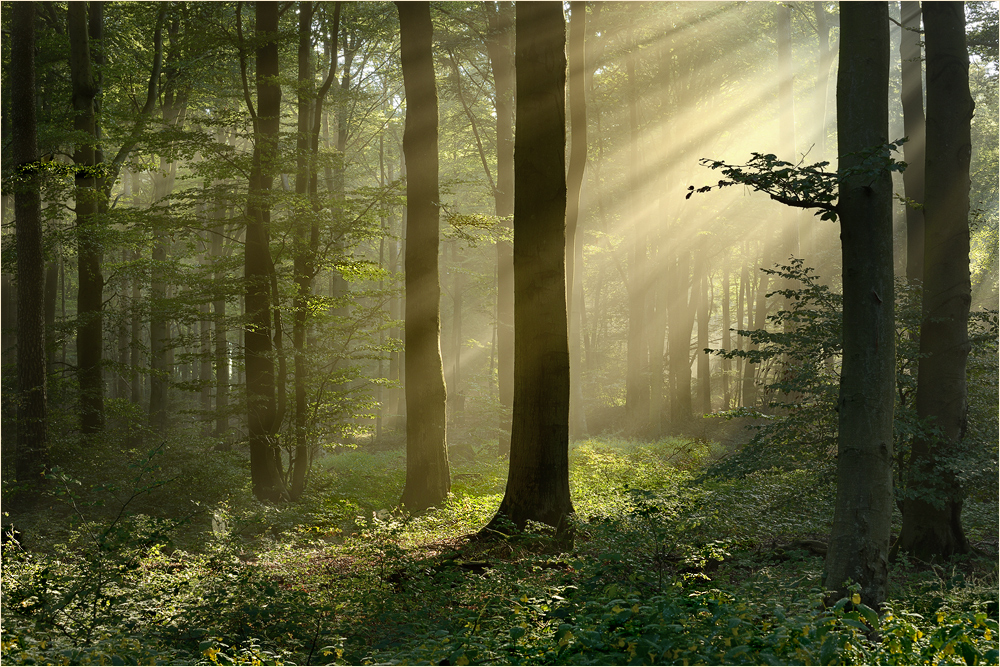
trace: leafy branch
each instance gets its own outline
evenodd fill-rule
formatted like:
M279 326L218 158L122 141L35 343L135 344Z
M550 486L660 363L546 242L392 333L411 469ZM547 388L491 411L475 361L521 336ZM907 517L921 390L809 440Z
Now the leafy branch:
M752 157L746 164L736 165L708 158L699 159L700 164L712 169L721 170L724 177L715 184L699 187L689 186L686 200L694 194L735 185L741 185L766 194L772 199L788 206L816 210L820 219L836 221L838 217L837 199L839 183L849 180L872 183L877 175L885 170L902 172L906 167L906 162L895 160L892 156L907 139L903 138L889 143L876 146L848 155L857 158L852 166L834 172L826 171L830 163L826 161L803 165L804 159L797 164L780 160L773 154L751 153Z

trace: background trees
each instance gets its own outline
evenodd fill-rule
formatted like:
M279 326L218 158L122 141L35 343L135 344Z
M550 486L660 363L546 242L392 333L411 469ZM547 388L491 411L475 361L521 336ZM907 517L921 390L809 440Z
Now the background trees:
M398 13L381 3L295 3L278 6L182 3L40 4L34 18L38 36L36 94L39 150L47 164L41 187L43 259L45 278L23 282L11 199L4 201L4 428L18 427L10 396L17 375L16 290L43 285L52 460L90 472L124 469L135 454L165 439L186 466L185 479L230 462L265 497L278 498L282 487L308 502L308 477L348 448L400 456L407 431L433 416L435 476L411 475L434 491L412 506L446 503L451 464L491 463L508 452L514 392L512 234L515 85L513 7L509 2L431 4L423 30L423 89L434 83L437 109L406 88ZM795 469L812 460L817 478L832 475L836 416L827 400L840 381L846 349L821 337L807 319L833 324L837 294L849 299L835 226L826 220L787 216L782 203L731 189L685 200L685 189L711 178L697 161L706 155L734 165L756 152L780 171L836 160L837 114L827 80L843 37L835 4L582 3L573 5L572 93L573 181L580 179L574 241L567 246L575 435L610 433L647 440L678 434L737 442L724 421L701 418L720 411L743 422L793 425L767 442L772 464ZM969 92L983 111L971 120L969 291L973 313L996 307L996 65L993 6L969 4ZM991 328L975 324L971 338L970 424L955 475L966 487L994 471L991 365L986 363ZM896 358L896 467L905 471L911 443L924 424L913 415L918 368L907 350ZM404 161L404 113L437 119L437 144ZM438 380L425 390L411 314L437 312L422 338ZM437 193L421 198L431 218L421 221L411 189L434 170L413 165L437 155ZM913 54L890 51L890 87L911 93ZM889 101L886 140L904 136L912 116L895 93ZM14 136L11 51L4 52L3 136ZM895 271L904 274L905 206L892 208ZM417 278L421 262L436 289L422 306L406 281ZM813 293L798 300L789 280L813 266ZM561 422L561 389L541 392L547 417ZM788 259L792 228L801 230L801 266ZM4 152L5 193L11 192L11 151ZM749 447L729 463L742 465L762 450ZM13 7L3 5L4 27L12 26ZM773 354L773 341L800 351ZM805 423L809 437L787 436ZM910 332L908 314L896 327Z

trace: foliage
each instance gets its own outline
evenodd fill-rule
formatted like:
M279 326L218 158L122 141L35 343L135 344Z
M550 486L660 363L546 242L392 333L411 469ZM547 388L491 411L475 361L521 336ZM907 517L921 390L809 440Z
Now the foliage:
M735 185L741 185L769 195L772 199L788 206L818 210L816 214L823 220L837 221L838 212L836 203L839 183L849 178L872 179L882 171L901 172L906 168L906 163L895 160L892 156L907 139L901 139L884 145L876 146L856 154L860 158L858 164L833 172L825 171L830 162L823 161L808 165L790 163L779 159L773 154L752 153L751 159L745 165L735 165L716 160L704 158L699 161L703 166L720 170L725 177L716 184L699 187L689 186L686 199L696 192L702 193Z
M200 506L215 516L215 531L204 511L182 526L130 511L162 488L169 448L137 458L131 489L101 515L93 488L61 478L87 520L44 545L27 527L25 543L8 542L3 548L3 661L26 664L438 664L664 664L911 664L996 663L997 631L996 562L967 559L929 569L903 561L892 568L890 603L878 611L847 599L826 606L820 583L822 560L806 548L829 530L834 485L813 470L763 471L740 478L691 483L712 450L708 443L675 439L650 445L622 440L577 442L571 458L573 492L578 512L574 521L575 545L569 550L540 527L496 541L476 541L468 535L489 520L499 503L505 469L491 460L456 463L454 493L441 507L416 518L394 509L404 460L395 452L345 451L320 457L321 468L301 504L285 508L256 502L246 489L226 502ZM996 514L974 516L975 530L996 535ZM173 548L176 543L198 544L197 551Z
M753 343L756 349L706 350L727 359L742 358L767 368L763 389L768 397L768 411L751 441L739 453L708 468L715 475L741 475L774 467L792 469L818 466L830 473L836 446L841 334L841 295L831 290L800 260L792 260L791 264L763 270L786 286L769 294L781 296L787 306L768 316L768 329L736 332ZM996 348L996 311L980 311L970 314L970 336L974 351L968 362L970 402L969 431L959 454L946 463L968 489L985 489L996 466L996 449L989 438L995 431L995 422L987 406L995 400ZM918 338L921 310L920 288L900 280L896 283L896 399L894 429L894 477L899 498L905 493L905 471L912 439L933 435L933 426L917 419L914 402L919 355ZM745 410L722 412L723 417L740 416Z

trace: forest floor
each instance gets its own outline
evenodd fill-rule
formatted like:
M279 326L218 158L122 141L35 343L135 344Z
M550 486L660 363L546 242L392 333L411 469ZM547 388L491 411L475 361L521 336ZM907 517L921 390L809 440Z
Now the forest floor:
M571 445L572 539L557 538L539 524L524 533L481 539L476 534L498 508L505 484L506 464L479 452L453 457L453 494L438 508L414 517L396 509L405 469L403 449L362 448L317 457L305 499L286 506L263 505L249 498L241 456L209 452L192 441L118 458L119 489L96 484L100 461L57 474L50 499L20 522L19 544L9 539L3 549L2 661L10 664L998 664L997 489L977 491L966 503L963 521L976 553L929 565L903 557L891 565L888 602L877 613L862 601L825 599L821 578L834 498L832 465L713 476L709 463L729 448L701 438L642 443L607 436Z

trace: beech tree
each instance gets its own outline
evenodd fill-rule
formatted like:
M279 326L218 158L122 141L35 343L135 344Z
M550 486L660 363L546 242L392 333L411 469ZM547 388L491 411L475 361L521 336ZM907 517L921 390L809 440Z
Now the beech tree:
M247 322L244 330L248 429L251 461L251 475L254 494L260 499L277 500L287 495L276 465L274 436L276 431L275 379L272 340L271 277L274 269L269 247L270 195L277 156L281 95L279 82L278 33L278 3L262 1L256 3L256 36L257 40L255 81L257 94L256 110L250 99L244 61L243 78L247 104L254 122L254 146L246 208L246 236L244 270Z
M24 2L13 5L11 65L13 78L12 89L15 101L12 112L14 131L13 150L16 175L14 201L17 253L17 413L16 474L19 482L31 484L40 482L39 475L46 467L48 451L45 337L43 305L44 263L42 235L39 161L37 139L35 72L35 2Z
M77 375L80 389L80 429L86 435L102 431L104 424L104 390L101 367L103 340L103 284L98 209L97 165L96 148L98 135L95 105L98 90L92 65L88 2L75 2L68 5L67 30L69 38L74 128L84 140L76 145L73 160L77 168L75 176L75 205L78 263L78 283Z
M515 379L510 464L504 498L487 531L509 520L521 528L531 519L562 529L567 515L573 511L570 498L568 472L569 362L565 261L566 253L565 110L564 94L566 78L565 21L560 2L517 3L515 13L516 40L515 55L517 99L516 103L514 235Z
M932 433L914 439L907 474L907 489L898 548L924 560L968 552L969 544L961 525L964 492L950 461L958 453L966 428L968 405L966 365L970 349L968 322L971 301L969 207L971 140L971 122L975 105L969 91L969 56L966 42L964 3L923 3L927 70L926 161L924 198L923 293L916 403L917 414L934 426Z
M904 133L908 140L903 147L903 155L908 167L902 175L907 202L905 211L907 232L906 275L909 281L923 280L924 244L924 181L925 121L923 103L923 95L920 20L921 16L920 3L914 0L900 2L901 8L900 53L901 63L901 99L903 115Z
M892 470L895 373L895 344L892 221L892 185L888 169L865 169L865 153L886 151L888 126L889 28L886 2L841 3L841 41L837 88L839 198L837 208L840 219L843 269L843 358L838 409L837 495L824 579L826 588L844 594L849 581L860 586L862 602L874 608L885 599L888 571L889 534L893 504Z
M413 511L422 510L441 502L451 490L447 445L446 392L440 346L440 282L438 273L439 209L438 174L438 110L432 47L433 29L428 2L396 2L400 21L401 59L406 101L406 112L403 141L407 178L406 186L405 315L405 375L407 463L402 503Z

